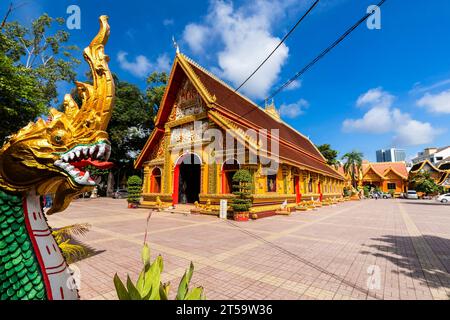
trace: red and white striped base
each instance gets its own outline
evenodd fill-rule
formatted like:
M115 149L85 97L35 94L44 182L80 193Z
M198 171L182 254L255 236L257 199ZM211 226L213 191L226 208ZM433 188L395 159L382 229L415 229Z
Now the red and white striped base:
M70 270L62 255L58 246L52 235L46 220L40 206L39 196L35 195L35 192L29 192L23 202L26 225L32 242L37 259L39 263L44 280L48 299L51 300L75 300L79 299L78 293L76 289L75 282Z

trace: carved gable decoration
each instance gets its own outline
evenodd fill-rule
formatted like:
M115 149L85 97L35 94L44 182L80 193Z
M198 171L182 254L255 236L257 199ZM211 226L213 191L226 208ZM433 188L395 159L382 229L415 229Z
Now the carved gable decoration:
M363 179L366 180L381 180L380 176L375 172L373 168L370 168L364 175Z
M173 120L177 120L187 116L199 114L205 112L205 108L204 103L200 96L191 82L187 79L185 79L182 84L178 92L176 100L170 116L169 121Z
M159 158L163 158L164 154L164 148L165 136L163 136L159 141L153 150L149 158L149 160L153 160Z
M390 171L386 173L384 177L391 180L398 179L402 179L402 177L398 175L393 171Z
M172 145L176 144L196 142L202 140L203 134L208 128L208 121L199 121L195 122L190 122L172 129L170 139L170 144Z

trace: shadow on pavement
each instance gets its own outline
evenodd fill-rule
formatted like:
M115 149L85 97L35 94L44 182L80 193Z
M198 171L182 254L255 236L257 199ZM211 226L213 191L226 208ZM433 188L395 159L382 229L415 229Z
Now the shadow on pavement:
M362 254L370 254L379 258L385 259L398 266L400 270L396 272L421 281L425 285L431 288L442 289L450 289L450 258L449 254L450 250L450 239L434 236L427 235L416 237L386 235L381 237L371 239L381 242L379 244L367 246L378 250L375 252L361 251ZM438 259L433 261L430 257L430 252L425 252L426 244L430 247ZM420 248L422 256L420 260L416 251L416 247Z
M438 202L434 200L430 200L430 202L418 201L413 201L401 202L404 204L409 204L431 206L445 206L450 205L450 204L446 204L439 202Z

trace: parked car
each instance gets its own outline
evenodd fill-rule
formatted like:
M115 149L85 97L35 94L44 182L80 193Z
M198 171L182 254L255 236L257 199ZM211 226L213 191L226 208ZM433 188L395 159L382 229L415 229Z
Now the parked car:
M385 199L392 198L391 194L387 193L385 193L380 191L378 192L373 192L369 194L369 197L373 199L377 196L378 199Z
M128 191L125 189L118 189L113 193L112 198L116 199L120 199L127 198L128 196Z
M419 199L419 198L416 191L414 190L408 190L406 194L406 198L409 199Z
M436 200L442 203L449 203L450 201L450 193L446 193L448 194L444 194L437 197Z
M381 192L381 198L385 199L389 199L393 197L392 196L390 193L387 193Z

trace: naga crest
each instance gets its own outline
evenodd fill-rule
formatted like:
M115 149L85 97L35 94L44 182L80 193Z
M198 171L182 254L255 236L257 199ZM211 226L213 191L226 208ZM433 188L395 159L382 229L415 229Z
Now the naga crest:
M89 64L92 74L93 84L75 82L82 101L81 107L73 100L70 94L66 94L64 100L65 111L61 112L52 108L48 120L39 119L34 123L30 123L13 135L0 151L0 189L18 193L35 192L40 195L51 193L55 195L52 208L47 212L50 214L64 210L76 195L92 190L95 184L89 173L82 169L89 165L101 168L108 168L113 165L107 161L111 150L106 129L111 116L114 103L114 82L108 66L109 57L104 53L104 47L108 39L110 31L106 16L100 16L100 30L88 47L84 49L84 58Z

